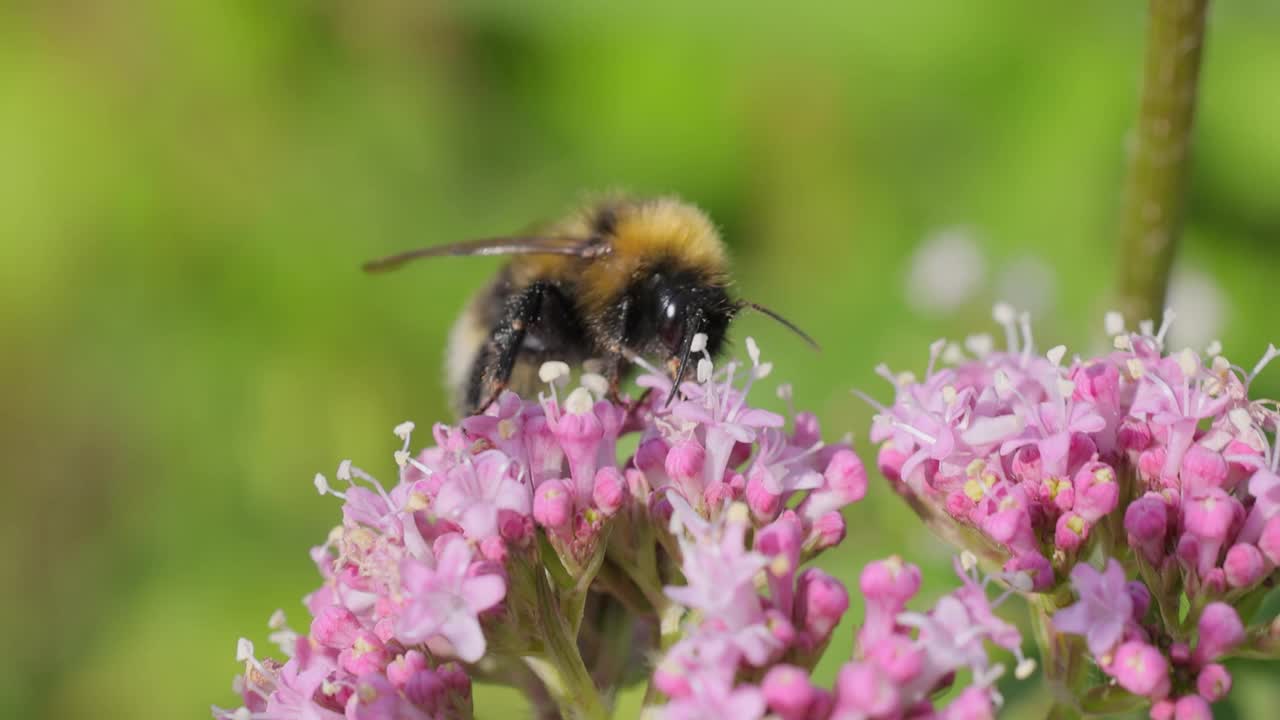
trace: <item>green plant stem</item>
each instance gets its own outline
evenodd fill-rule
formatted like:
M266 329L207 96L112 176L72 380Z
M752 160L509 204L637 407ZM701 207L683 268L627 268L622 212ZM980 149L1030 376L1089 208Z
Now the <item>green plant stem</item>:
M527 664L539 677L560 708L562 717L568 720L603 720L609 716L599 692L586 668L578 649L575 634L571 631L569 621L562 613L562 605L545 574L540 573L536 583L538 624L546 652L524 658Z
M1118 265L1118 306L1129 323L1161 316L1180 229L1190 155L1191 136L1208 0L1149 0L1148 38L1139 111L1129 159L1127 183L1121 212Z
M1040 649L1043 672L1053 697L1053 702L1045 716L1054 720L1064 720L1082 717L1081 700L1087 675L1084 647L1081 637L1057 633L1052 626L1051 617L1060 608L1071 603L1070 592L1064 588L1061 595L1049 595L1035 596L1031 604L1032 622L1036 639Z

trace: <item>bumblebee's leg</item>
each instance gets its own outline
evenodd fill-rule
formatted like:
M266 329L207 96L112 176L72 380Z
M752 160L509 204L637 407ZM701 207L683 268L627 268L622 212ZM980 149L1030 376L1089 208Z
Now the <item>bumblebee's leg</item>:
M502 318L496 323L487 342L480 352L472 369L467 395L470 412L480 412L489 406L507 386L522 349L526 349L531 330L534 336L532 343L540 353L556 347L563 347L578 331L568 304L557 287L549 282L535 282L523 290L506 298Z

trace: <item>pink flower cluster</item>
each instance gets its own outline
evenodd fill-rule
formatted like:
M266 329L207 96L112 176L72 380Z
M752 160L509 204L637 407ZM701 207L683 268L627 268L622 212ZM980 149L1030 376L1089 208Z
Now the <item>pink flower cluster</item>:
M689 584L667 589L668 595L690 611L683 638L667 651L654 676L655 686L670 698L659 715L666 720L692 720L719 717L801 720L900 718L992 718L1001 700L993 684L1005 669L987 658L987 641L1016 653L1018 677L1027 677L1035 664L1021 655L1019 630L995 616L993 610L1009 593L992 602L971 573L976 560L966 555L966 568L956 564L963 585L924 613L906 612L906 605L921 585L921 571L895 557L869 564L860 577L867 613L857 636L854 658L842 667L832 691L815 684L809 673L848 606L849 596L840 583L816 568L798 571L800 537L788 513L756 533L752 549L746 549L746 511L738 505L716 523L682 520L687 511L678 511L675 526L685 528L684 574ZM973 681L945 709L934 708L933 696L951 686L958 671L969 670ZM763 571L768 582L761 588L752 579Z
M1051 621L1058 632L1083 636L1099 667L1126 691L1152 700L1151 716L1156 720L1198 720L1212 718L1210 704L1226 696L1231 688L1232 676L1218 660L1245 642L1246 632L1238 611L1224 601L1211 601L1200 611L1193 638L1172 639L1158 617L1148 618L1152 598L1142 581L1126 581L1123 565L1110 558L1103 573L1082 562L1073 571L1071 581L1079 602L1056 613Z
M1137 332L1126 332L1118 316L1107 317L1115 349L1093 358L1068 358L1060 345L1041 355L1034 350L1028 318L998 305L995 317L1005 326L1008 350L993 351L988 337L969 338L964 347L935 343L924 379L881 371L896 387L894 404L879 409L872 430L880 469L925 521L955 543L1011 570L1030 573L1035 592L1053 591L1071 578L1081 600L1055 621L1060 630L1085 634L1098 664L1128 690L1157 702L1155 714L1166 713L1165 697L1195 695L1185 706L1221 698L1231 679L1212 659L1233 646L1198 626L1204 651L1185 651L1199 617L1220 624L1233 606L1253 606L1280 564L1280 455L1268 438L1280 417L1273 402L1249 399L1250 381L1279 353L1273 346L1250 372L1229 363L1215 343L1206 356L1189 349L1171 353L1164 349L1171 313L1158 331L1148 322ZM1102 575L1078 563L1096 551L1115 560ZM1127 668L1138 668L1165 681L1137 682ZM1180 602L1191 606L1190 622L1179 621Z
M842 540L846 529L840 510L866 493L866 471L847 443L824 444L813 415L793 412L790 431L783 416L747 405L747 392L771 370L748 339L749 364L714 368L700 341L697 373L668 407L664 402L672 382L652 367L638 383L654 391L633 406L604 399L608 386L600 376L583 374L580 386L564 395L570 368L562 363L546 363L540 374L548 389L535 402L505 392L487 411L453 426L435 425L433 446L413 453L411 422L395 428L403 444L395 454L399 482L389 488L346 460L337 469L338 488L316 475L317 491L342 499L342 521L311 554L325 582L305 600L314 621L305 635L277 628L286 663L256 659L246 640L239 653L247 668L235 685L245 704L234 710L213 709L219 720L346 717L350 720L470 717L470 681L477 677L527 688L534 682L565 708L604 688L582 687L586 671L576 637L590 594L598 602L607 595L655 628L674 600L714 612L733 641L725 650L762 663L785 656L812 665L848 603L841 584L814 569L795 575L801 561ZM739 547L750 531L761 554L732 553L725 543L691 542L687 533L668 530L674 516L684 529L735 526ZM698 599L686 588L663 595L663 582L682 571L717 581ZM766 560L776 592L767 603L744 589L764 567ZM628 432L637 435L634 455L619 458L619 440Z

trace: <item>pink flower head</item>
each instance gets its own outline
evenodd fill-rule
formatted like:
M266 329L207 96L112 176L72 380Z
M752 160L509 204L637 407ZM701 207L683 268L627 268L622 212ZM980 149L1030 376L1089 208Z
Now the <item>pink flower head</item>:
M505 582L497 575L469 576L468 570L472 560L471 551L463 539L456 536L447 536L436 544L439 548L434 567L412 558L405 558L400 569L403 590L409 599L396 625L396 637L403 642L413 644L436 638L444 639L454 655L467 662L474 662L484 655L486 644L477 615L501 602L505 594Z
M1100 573L1089 565L1083 563L1076 565L1071 574L1071 581L1079 599L1076 603L1053 614L1053 625L1061 632L1084 636L1091 653L1098 657L1110 651L1122 637L1125 626L1132 616L1132 599L1127 590L1125 574L1122 566L1115 559L1109 558L1105 570Z

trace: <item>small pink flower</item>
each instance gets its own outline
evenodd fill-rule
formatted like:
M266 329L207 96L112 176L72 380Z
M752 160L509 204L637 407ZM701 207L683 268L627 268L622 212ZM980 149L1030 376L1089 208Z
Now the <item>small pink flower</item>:
M768 707L784 720L803 720L810 717L809 712L811 706L817 698L818 690L804 670L792 665L778 665L770 669L761 684L761 691Z
M1280 565L1280 515L1269 519L1258 539L1258 547L1262 553L1272 565Z
M942 714L942 720L995 720L995 707L989 690L977 687L969 687L959 694L951 703Z
M1235 609L1223 602L1212 602L1204 608L1198 623L1199 640L1193 655L1194 661L1199 665L1212 662L1244 641L1245 631L1239 616Z
M1242 588L1251 586L1258 582L1262 577L1266 568L1265 561L1262 554L1256 546L1246 543L1237 543L1228 550L1223 565L1226 581L1231 587Z
M471 552L462 538L448 535L439 545L435 568L413 558L406 558L400 567L401 579L408 602L397 623L397 638L406 643L416 644L434 637L441 637L448 641L454 654L464 661L474 662L484 655L486 644L477 616L481 612L499 604L505 595L505 583L501 577L494 575L469 576L468 571L471 561Z
M1160 651L1144 642L1132 641L1123 644L1116 650L1114 660L1109 671L1123 688L1135 694L1155 698L1160 698L1167 694L1169 685L1169 664Z
M1174 720L1213 720L1213 715L1208 702L1198 695L1187 695L1177 700L1175 705Z
M536 492L533 504L533 517L541 525L546 528L559 531L563 531L571 525L574 516L573 495L566 483L559 480L547 480L540 485Z
M885 560L869 563L861 573L860 586L866 605L864 622L858 633L858 647L867 648L892 633L897 623L897 616L905 609L907 601L919 590L922 579L920 570L917 566L905 563L895 555Z
M1198 694L1210 703L1215 702L1225 697L1230 692L1232 685L1232 677L1225 667L1220 664L1213 663L1205 666L1196 677L1196 686Z
M1085 636L1090 651L1096 656L1101 656L1110 650L1122 637L1125 625L1132 616L1132 599L1128 592L1123 568L1116 560L1109 558L1104 572L1100 573L1089 565L1083 563L1076 565L1071 574L1071 582L1079 598L1078 602L1057 612L1053 617L1053 625L1061 632Z
M1125 510L1124 525L1130 545L1139 550L1148 563L1156 565L1162 561L1166 553L1166 536L1168 525L1168 509L1164 501L1155 496L1147 495L1132 502Z
M874 665L863 662L852 662L847 664L840 670L836 682L836 717L892 717L901 706L901 701L898 690Z

